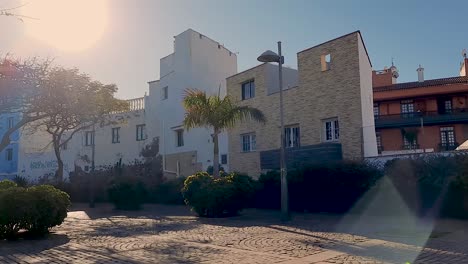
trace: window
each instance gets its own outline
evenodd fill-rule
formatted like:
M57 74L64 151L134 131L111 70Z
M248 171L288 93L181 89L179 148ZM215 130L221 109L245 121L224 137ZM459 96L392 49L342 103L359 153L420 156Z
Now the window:
M244 100L255 97L255 84L254 80L253 80L246 82L242 84L242 100Z
M176 132L176 145L177 147L181 147L184 146L183 129L178 130L174 131Z
M378 103L374 103L373 107L374 117L374 118L378 118L380 114L379 104Z
M112 143L120 143L120 127L116 127L118 128L112 128Z
M221 157L221 164L225 165L226 163L227 165L227 154L222 154Z
M325 71L330 70L331 62L331 54L325 54L321 56L321 61L322 71Z
M382 145L381 136L380 132L377 132L376 135L377 147L379 155L382 151L383 150Z
M401 113L403 117L413 117L414 115L414 101L412 100L404 100L400 102L401 106Z
M332 119L324 120L323 123L324 136L323 139L325 142L332 141L338 141L339 139L339 125L338 120L339 119L336 118Z
M168 86L166 86L162 88L161 93L161 98L162 100L166 100L168 97Z
M9 117L8 120L8 129L13 128L14 124L14 117Z
M146 139L146 125L144 124L140 124L142 125L137 125L136 128L136 139L137 141L141 141Z
M242 151L243 152L248 152L255 151L256 149L256 135L253 133L249 134L247 134L241 135Z
M67 150L68 148L68 143L64 142L62 142L62 150Z
M448 100L444 100L444 107L445 113L451 113L452 111L452 100L450 99L446 99Z
M403 136L404 148L405 149L417 149L418 147L417 143L417 139L416 137L410 141L407 137Z
M6 150L6 160L8 161L12 161L13 159L13 149L11 148L7 149Z
M86 146L90 146L94 145L94 132L92 131L86 131L85 134L85 144Z
M285 147L290 148L295 147L299 147L300 145L300 130L299 126L293 126L289 127L286 127L285 130Z
M453 147L456 145L455 141L454 128L452 127L441 127L440 130L441 140L441 144L442 148Z

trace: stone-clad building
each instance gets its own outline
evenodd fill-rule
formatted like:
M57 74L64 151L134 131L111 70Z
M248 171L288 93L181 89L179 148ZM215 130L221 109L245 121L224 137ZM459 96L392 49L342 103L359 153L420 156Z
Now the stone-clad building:
M377 151L373 112L372 81L372 67L360 32L357 31L302 51L297 54L298 62L298 71L286 68L284 74L284 109L285 141L287 160L289 165L299 162L307 162L312 160L355 159L377 155ZM229 162L231 171L243 172L253 176L259 175L263 170L279 168L280 133L278 76L277 65L262 64L227 78L227 92L238 104L259 108L266 116L267 122L263 124L252 122L244 122L229 131Z

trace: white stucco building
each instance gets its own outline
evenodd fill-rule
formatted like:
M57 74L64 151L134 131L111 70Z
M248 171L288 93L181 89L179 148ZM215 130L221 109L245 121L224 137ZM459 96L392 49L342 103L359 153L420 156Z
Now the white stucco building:
M208 94L226 96L226 78L237 72L237 55L219 43L191 29L189 29L174 37L174 52L160 60L160 76L159 80L149 82L149 94L146 104L148 131L149 138L160 137L160 152L163 156L163 164L166 174L173 174L187 176L199 170L206 170L208 166L213 165L213 145L211 137L212 130L204 128L197 128L186 131L183 127L183 121L185 113L182 103L184 92L187 88L205 90ZM228 170L227 157L228 151L227 136L225 132L219 137L220 158L220 164Z
M95 137L92 129L83 130L75 134L70 142L67 143L66 147L62 148L61 155L64 162L64 178L68 178L69 174L78 167L85 171L90 171L91 167L93 139L95 146L95 163L96 169L114 165L118 162L125 164L129 164L141 159L140 154L141 150L149 143L146 131L145 104L145 97L128 100L131 109L127 112L113 114L111 118L112 124L103 127L95 126ZM22 176L31 181L37 181L40 177L49 176L53 176L57 168L57 160L51 144L51 135L44 131L38 130L32 132L27 126L20 131L18 162L18 175Z

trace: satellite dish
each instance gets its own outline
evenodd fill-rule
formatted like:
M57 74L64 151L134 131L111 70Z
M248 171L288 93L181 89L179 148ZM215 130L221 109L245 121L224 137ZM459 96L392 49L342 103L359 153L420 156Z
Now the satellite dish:
M464 49L462 51L462 56L465 58L467 58L467 51L468 50Z

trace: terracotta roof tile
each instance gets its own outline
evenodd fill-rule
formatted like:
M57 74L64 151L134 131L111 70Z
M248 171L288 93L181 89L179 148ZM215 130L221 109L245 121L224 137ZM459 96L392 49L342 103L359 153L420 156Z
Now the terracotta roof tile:
M375 87L373 89L374 92L380 92L394 90L398 90L415 88L419 88L431 86L438 86L456 84L468 84L468 77L466 76L456 76L458 77L453 77L437 79L428 80L421 82L415 81L417 82L409 82L390 85L389 86Z

